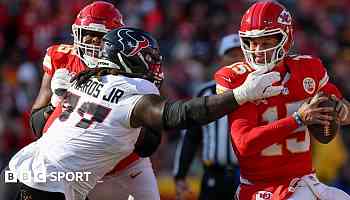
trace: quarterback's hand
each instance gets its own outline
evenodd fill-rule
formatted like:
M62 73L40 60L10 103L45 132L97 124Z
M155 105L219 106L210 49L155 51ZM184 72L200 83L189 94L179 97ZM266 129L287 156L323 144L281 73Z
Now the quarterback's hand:
M349 109L347 105L348 102L345 99L341 100L334 95L331 95L331 98L335 101L337 102L336 108L337 116L341 124L345 125L350 123L349 114Z
M326 96L321 92L322 93L317 93L314 97L310 99L306 102L298 109L297 113L300 117L303 124L306 125L316 124L329 125L330 123L331 122L328 122L333 120L333 116L330 114L334 111L334 107L318 107L319 104L324 101L328 100L328 97Z
M272 72L264 73L266 72L262 70L258 70L251 73L247 76L247 78L243 84L237 88L234 89L233 92L236 100L238 104L242 105L248 101L252 101L269 97L274 96L280 94L284 87L282 86L272 86L272 84L277 82L281 80L281 77L279 72Z
M71 83L70 81L72 77L72 75L67 69L63 68L56 70L51 80L51 90L53 94L51 98L51 103L55 108L62 100L64 95L67 90L71 85Z
M176 200L184 200L186 199L186 195L191 192L189 187L185 179L176 179L175 182L176 196Z

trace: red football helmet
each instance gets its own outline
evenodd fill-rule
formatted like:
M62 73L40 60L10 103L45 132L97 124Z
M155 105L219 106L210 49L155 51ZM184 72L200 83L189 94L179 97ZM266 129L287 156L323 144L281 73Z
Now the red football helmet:
M110 30L124 26L121 13L119 11L113 4L107 2L101 1L97 1L93 3L86 6L81 10L77 16L72 28L74 40L74 44L77 49L77 53L79 57L83 60L88 67L95 67L97 63L97 59L99 55L100 49L100 45L90 44L83 42L83 37L89 32L93 32L97 35L100 35L101 37Z
M293 43L293 35L292 18L290 14L284 6L274 1L261 1L252 5L245 13L242 18L241 23L240 29L239 33L241 41L241 47L244 53L246 61L255 69L267 68L268 71L272 70L275 65L285 57L291 47ZM280 39L279 43L275 46L271 48L259 50L254 50L250 49L249 43L249 39L270 36L275 35ZM256 62L254 56L257 53L265 55L265 63L263 64ZM267 55L268 51L272 51L272 56L270 60L268 60Z

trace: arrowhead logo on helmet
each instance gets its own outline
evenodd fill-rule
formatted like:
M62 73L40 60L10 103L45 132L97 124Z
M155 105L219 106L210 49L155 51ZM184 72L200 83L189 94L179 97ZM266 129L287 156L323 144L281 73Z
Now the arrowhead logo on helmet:
M292 21L291 15L287 10L283 10L277 20L277 22L285 25L291 25Z

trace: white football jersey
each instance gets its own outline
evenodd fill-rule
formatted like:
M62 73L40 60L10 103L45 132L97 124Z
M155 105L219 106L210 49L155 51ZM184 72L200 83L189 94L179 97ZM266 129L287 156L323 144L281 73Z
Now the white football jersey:
M40 139L24 148L15 155L11 160L9 165L11 170L19 174L24 172L29 172L33 179L28 181L19 179L27 185L37 189L54 192L61 192L65 193L67 199L81 199L73 196L77 194L82 194L82 199L95 186L96 182L112 169L121 160L134 151L134 145L139 135L140 128L130 128L130 116L138 100L145 94L159 94L158 88L152 83L147 80L122 76L107 75L102 77L100 81L95 78L88 81L87 83L80 87L74 84L69 90L68 95L62 104L62 112L54 120L45 133ZM67 173L76 172L92 173L88 177L88 181L68 181L65 179L59 182L48 176L56 172L63 172ZM45 184L34 180L35 174L39 171L47 177Z

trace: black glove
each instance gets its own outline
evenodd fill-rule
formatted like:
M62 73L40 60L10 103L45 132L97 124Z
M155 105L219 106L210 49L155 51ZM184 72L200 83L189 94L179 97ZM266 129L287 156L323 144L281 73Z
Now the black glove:
M148 128L142 128L139 136L136 143L135 142L135 147L134 152L138 154L141 157L148 157L152 155L157 149L161 142L161 133Z
M41 137L42 136L42 132L44 128L46 122L49 115L51 115L55 108L50 104L48 105L38 109L34 109L31 113L29 123L30 121L30 126L33 132L37 137Z

